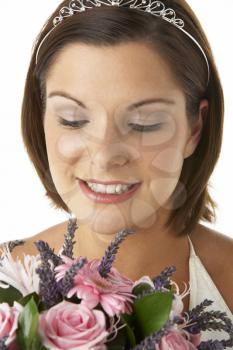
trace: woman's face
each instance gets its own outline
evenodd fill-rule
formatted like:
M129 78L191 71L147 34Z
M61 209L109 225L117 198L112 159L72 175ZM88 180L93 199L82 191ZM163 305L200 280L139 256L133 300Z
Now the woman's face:
M50 171L56 188L62 199L78 219L79 226L83 225L94 231L109 234L116 232L125 227L147 229L160 222L161 214L173 209L169 199L178 184L183 193L182 200L178 205L182 205L186 198L186 189L179 181L184 159L188 157L195 151L200 135L202 124L201 117L197 127L194 131L190 129L185 111L185 98L168 67L163 60L154 50L140 43L130 43L109 47L100 47L76 43L66 47L59 55L46 78L46 106L44 127ZM129 183L141 183L138 188L130 198L121 202L99 203L89 198L82 190L78 179L93 179L103 181L125 181ZM76 128L60 124L61 120L76 122ZM203 100L199 108L206 107L207 100ZM154 102L139 104L142 100L154 100ZM139 103L137 107L131 105ZM147 128L142 130L143 124Z

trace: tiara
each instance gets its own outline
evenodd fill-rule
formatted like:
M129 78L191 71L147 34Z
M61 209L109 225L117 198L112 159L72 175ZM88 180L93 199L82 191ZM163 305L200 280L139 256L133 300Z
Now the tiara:
M95 7L100 7L102 3L104 5L111 6L126 7L132 9L138 9L136 10L147 12L155 16L159 17L175 26L187 35L198 47L202 53L205 59L208 71L208 75L207 86L209 82L210 70L208 60L206 55L204 51L200 45L194 37L184 29L184 21L181 19L176 17L176 14L174 10L170 8L166 8L163 2L159 1L143 0L137 4L138 0L130 0L127 2L123 2L126 0L107 0L103 1L99 0L71 0L68 6L62 7L58 13L60 14L53 19L53 25L52 29L48 32L42 40L37 50L36 57L36 63L37 65L39 51L44 42L48 36L65 18L73 16L77 12L82 12L88 9Z

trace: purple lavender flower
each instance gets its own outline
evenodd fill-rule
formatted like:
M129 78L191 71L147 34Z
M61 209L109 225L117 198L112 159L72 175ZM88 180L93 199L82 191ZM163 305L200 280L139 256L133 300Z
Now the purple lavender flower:
M225 349L223 345L222 345L220 341L216 340L215 341L209 340L210 341L203 342L198 346L198 350L221 350Z
M54 253L54 251L49 247L48 243L41 241L34 242L34 243L39 251L41 259L41 265L35 270L38 274L40 279L39 286L39 293L43 302L48 309L62 300L62 298L55 278L54 269L57 265L62 264L62 259ZM48 261L51 260L53 266L50 265L52 264Z
M138 344L134 347L129 350L154 350L155 348L155 344L158 344L163 336L167 334L174 325L176 323L180 320L179 319L175 317L173 320L168 320L160 330L155 332L148 336Z
M70 290L72 289L74 282L74 278L79 270L87 263L87 259L85 258L81 258L81 259L72 265L70 269L66 272L65 276L58 282L58 287L61 294L65 297Z
M112 241L110 245L107 249L103 258L102 259L100 264L98 270L101 276L105 278L108 274L110 272L114 259L115 261L115 256L119 248L120 243L130 234L134 233L134 231L132 230L124 229L120 231L119 231L116 236L114 240Z
M36 245L38 251L39 251L42 262L47 262L50 260L51 260L54 266L60 265L62 262L62 261L61 257L60 257L54 253L54 249L51 249L48 244L48 243L41 240L37 241L33 243Z
M72 259L73 259L73 248L76 241L73 241L74 235L75 232L78 227L77 224L77 219L75 218L69 218L68 224L67 227L67 234L63 235L65 236L65 241L62 248L63 248L61 255L64 255Z
M40 279L39 286L39 294L41 298L47 309L48 309L63 300L59 290L54 274L54 273L51 269L49 262L45 262L40 265L36 270L38 274Z
M193 334L198 333L202 331L209 330L220 330L218 331L224 330L229 335L229 339L226 340L224 339L220 341L216 340L214 341L210 340L201 342L199 346L198 345L198 350L219 350L227 348L227 347L232 348L233 346L233 325L231 320L227 317L226 312L216 311L210 310L212 311L204 312L203 309L212 304L214 301L206 299L190 311L187 312L189 323L197 322L194 325L185 327L188 332ZM215 319L219 319L224 322L219 322Z
M9 241L8 244L9 250L11 253L14 249L16 247L20 245L24 245L25 243L25 241L23 240L12 240L14 241Z
M169 286L170 286L170 281L169 279L172 274L176 271L176 267L175 266L172 266L165 268L160 274L159 276L153 278L152 280L154 284L155 290L157 291L161 291L163 287L166 288Z
M4 247L8 247L10 253L13 253L11 252L15 249L14 248L20 245L26 244L25 243L25 241L23 240L12 240L14 241L10 241L3 244ZM0 266L2 266L2 265L1 261L3 260L3 256L1 254L0 259Z

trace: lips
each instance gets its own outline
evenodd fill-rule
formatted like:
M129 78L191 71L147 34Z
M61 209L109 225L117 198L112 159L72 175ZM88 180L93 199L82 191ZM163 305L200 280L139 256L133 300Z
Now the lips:
M135 184L126 192L125 192L118 194L98 193L91 190L85 181L81 180L77 180L80 188L85 196L91 200L97 203L104 203L106 204L117 203L125 201L131 198L138 189L140 186L140 182L139 184Z
M140 182L130 182L119 180L115 180L107 181L92 179L85 179L77 178L77 179L85 182L89 182L94 183L106 185L115 185L120 184L129 186L132 185L138 184Z

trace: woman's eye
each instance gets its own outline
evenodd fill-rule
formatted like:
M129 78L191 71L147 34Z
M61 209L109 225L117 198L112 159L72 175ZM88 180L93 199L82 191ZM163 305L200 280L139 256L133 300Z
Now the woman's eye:
M155 131L160 129L163 123L159 123L151 125L145 125L132 123L128 123L128 125L132 127L133 130L141 132L150 132ZM69 128L78 129L80 128L87 123L89 123L89 121L87 120L73 121L69 121L60 117L59 118L59 124L69 127Z
M69 121L60 117L59 118L59 124L64 125L62 126L66 126L68 127L77 129L82 127L85 124L90 122L87 120L73 121Z
M151 125L143 125L139 124L129 123L130 124L127 124L131 126L133 130L141 132L149 132L153 131L158 130L160 129L163 123L159 123Z

